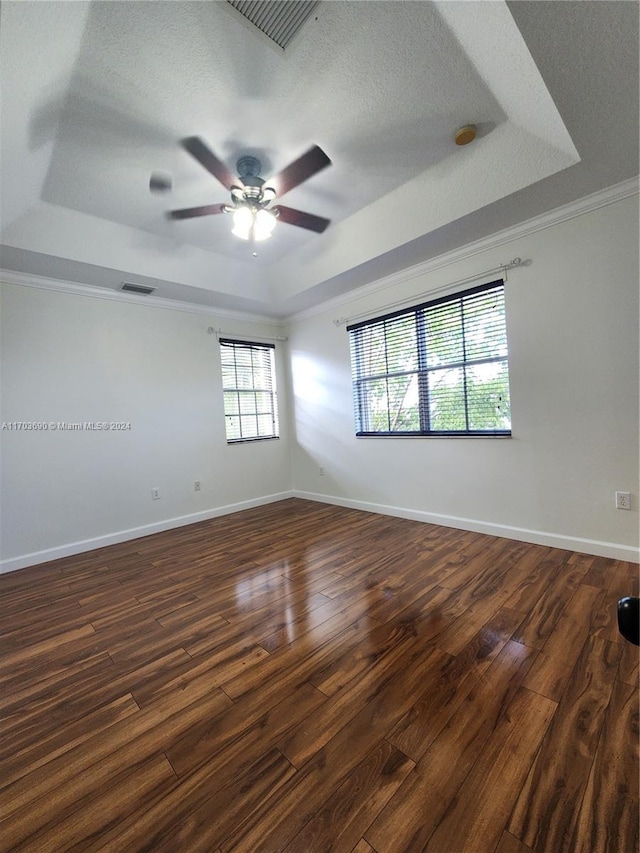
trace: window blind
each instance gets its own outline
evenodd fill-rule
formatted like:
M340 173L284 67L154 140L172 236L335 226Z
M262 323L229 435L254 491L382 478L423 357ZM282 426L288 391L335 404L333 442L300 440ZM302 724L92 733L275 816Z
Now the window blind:
M511 435L511 425L504 283L500 280L467 290L454 296L447 296L349 326L356 432L358 436L381 435Z
M275 373L275 345L221 338L220 343L226 436L228 443L260 439L277 438L279 434Z

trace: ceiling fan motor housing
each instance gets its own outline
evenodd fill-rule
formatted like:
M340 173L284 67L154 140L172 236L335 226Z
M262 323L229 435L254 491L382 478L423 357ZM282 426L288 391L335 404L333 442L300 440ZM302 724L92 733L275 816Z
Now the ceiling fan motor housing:
M238 159L236 166L239 175L243 180L247 177L258 177L261 170L261 163L259 159L253 156L247 155Z
M260 201L262 198L262 187L265 181L259 176L261 169L261 163L259 159L250 155L246 155L238 159L236 166L238 174L244 186L243 196L245 200L251 200Z

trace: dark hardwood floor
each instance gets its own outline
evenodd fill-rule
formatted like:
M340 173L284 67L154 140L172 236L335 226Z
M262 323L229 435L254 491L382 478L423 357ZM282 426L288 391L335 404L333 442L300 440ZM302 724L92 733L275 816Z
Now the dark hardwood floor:
M104 851L374 853L631 853L638 850L638 650L617 633L616 604L621 595L638 594L638 565L299 500L286 501L0 576L1 851Z

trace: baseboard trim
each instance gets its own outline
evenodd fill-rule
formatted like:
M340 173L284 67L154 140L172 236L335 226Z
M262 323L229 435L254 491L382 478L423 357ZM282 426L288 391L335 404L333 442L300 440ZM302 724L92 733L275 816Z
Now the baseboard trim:
M160 532L193 524L221 516L295 497L307 500L449 527L598 556L640 563L640 549L620 544L568 536L430 512L348 499L335 496L297 490L291 490L245 501L213 508L196 513L164 520L154 523L64 545L0 561L0 574L6 573L35 565L140 538Z
M592 555L633 562L640 563L640 548L614 543L569 536L447 515L399 507L384 505L303 491L294 490L293 496L302 499L331 504L438 525L541 545L569 550Z
M64 545L0 561L0 574L9 572L108 546L144 537L171 529L186 526L213 518L272 503L294 497L292 490L236 503L213 508L196 513L167 519L154 523Z

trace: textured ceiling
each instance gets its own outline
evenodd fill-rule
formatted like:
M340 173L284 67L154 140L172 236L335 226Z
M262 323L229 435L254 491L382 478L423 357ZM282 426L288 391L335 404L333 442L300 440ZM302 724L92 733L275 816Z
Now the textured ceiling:
M286 53L278 52L225 11L223 3L157 3L120 3L117 16L111 3L100 4L91 12L68 91L43 192L45 201L165 236L179 235L181 241L230 255L247 248L229 237L229 222L225 218L176 223L158 216L168 199L153 203L147 189L150 168L173 173L175 189L171 202L180 208L228 200L228 193L175 143L184 136L199 135L233 168L239 155L256 154L265 166L265 176L281 169L315 142L328 151L334 162L332 169L294 190L285 202L340 221L450 155L452 128L478 112L490 127L505 121L504 113L430 3L375 3L375 17L364 3L331 3L327 24L312 19ZM275 244L274 259L314 236L297 228L282 247ZM400 87L396 69L404 68Z
M410 263L415 263L638 174L638 12L636 2L432 2L322 1L284 53L222 2L39 2L4 0L0 8L0 80L3 95L0 131L2 242L0 267L116 289L123 279L154 283L160 296L282 317ZM228 201L228 192L181 148L181 137L199 135L233 171L240 154L258 155L266 178L318 143L334 164L285 196L283 203L332 219L329 229L321 236L281 223L253 257L249 246L231 235L229 217L217 216L179 222L166 220L165 210ZM173 176L173 192L160 196L148 193L149 174L157 170ZM456 128L471 121L479 126L478 140L464 149L452 143Z

